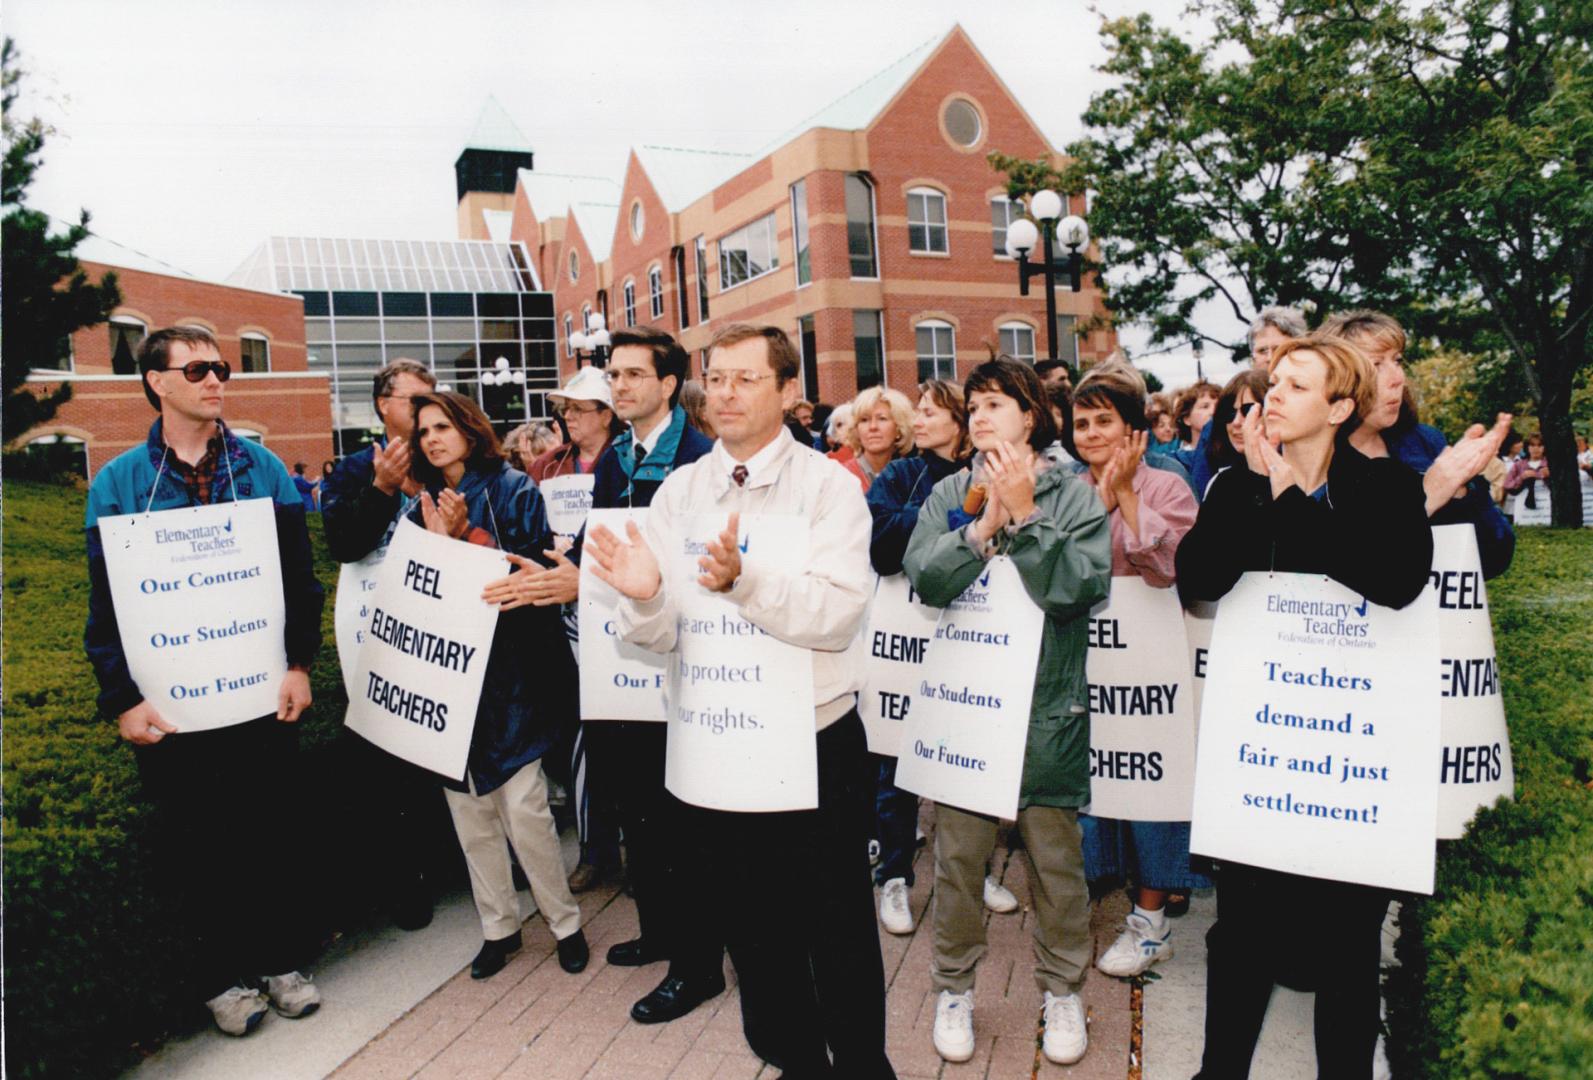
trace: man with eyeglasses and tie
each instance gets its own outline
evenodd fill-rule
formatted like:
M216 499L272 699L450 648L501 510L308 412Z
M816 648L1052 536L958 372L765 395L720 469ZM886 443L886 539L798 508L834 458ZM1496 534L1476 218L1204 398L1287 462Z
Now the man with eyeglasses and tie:
M872 520L855 478L835 462L799 447L782 421L799 392L800 358L785 333L775 328L731 324L714 335L703 380L718 441L710 454L670 475L655 494L644 531L629 523L624 538L600 525L589 531L584 551L596 574L622 594L617 613L619 635L632 644L663 654L683 650L682 612L698 603L695 590L723 598L752 630L784 644L795 671L811 665L812 715L788 715L779 701L766 702L762 716L808 762L816 761L816 807L765 812L707 808L729 789L780 785L790 776L737 776L734 769L716 770L707 783L724 786L695 796L700 805L684 808L684 833L692 838L697 865L682 869L701 909L710 908L727 943L739 979L744 1033L752 1049L788 1077L895 1077L885 1053L885 986L866 850L873 792L856 697L863 680L862 626L872 583L868 552ZM745 555L737 533L742 515L804 523L807 555L801 559L761 558L749 535ZM733 857L739 890L710 906L721 885L709 868L712 853ZM695 515L711 515L724 531L703 541L688 524ZM669 738L694 737L682 712L669 721ZM689 569L681 566L682 551L701 554ZM763 756L772 773L786 766Z
M90 591L85 647L99 683L99 709L133 748L144 793L155 805L161 885L173 899L167 922L198 938L191 990L208 1005L220 1030L238 1036L253 1030L271 1007L287 1018L308 1015L320 1005L316 987L297 970L312 941L302 851L295 831L306 824L296 792L297 721L312 700L308 670L319 648L323 592L314 575L303 505L282 462L263 446L238 438L221 420L224 390L232 370L211 334L200 327L178 326L153 332L140 346L138 365L147 398L160 415L145 440L100 468L89 491L86 520ZM277 689L275 713L226 727L182 732L135 681L121 635L99 523L101 519L258 499L271 499L284 600L283 646L288 668Z

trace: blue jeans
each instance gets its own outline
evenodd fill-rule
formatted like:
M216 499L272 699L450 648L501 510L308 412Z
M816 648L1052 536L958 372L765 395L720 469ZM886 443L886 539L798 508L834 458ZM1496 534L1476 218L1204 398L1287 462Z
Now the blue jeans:
M1190 822L1131 821L1080 814L1086 876L1091 883L1123 879L1147 889L1179 892L1212 886L1210 879L1191 870L1189 848Z
M894 781L897 763L897 758L870 754L877 776L875 799L875 816L877 837L881 849L880 860L875 870L875 883L881 885L894 878L904 878L910 888L914 883L913 862L917 844L916 838L919 804L918 795L897 788Z

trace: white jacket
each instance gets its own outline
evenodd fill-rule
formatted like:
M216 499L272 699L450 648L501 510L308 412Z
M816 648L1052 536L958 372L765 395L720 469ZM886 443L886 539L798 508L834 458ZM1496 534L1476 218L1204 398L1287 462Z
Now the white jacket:
M783 427L776 439L747 462L749 473L744 487L736 487L730 476L736 463L718 442L710 454L671 473L654 495L644 530L645 539L661 566L664 581L655 597L643 603L622 597L617 609L618 634L625 640L653 652L666 653L676 648L678 611L670 593L669 569L662 553L678 550L683 539L675 524L689 515L704 512L794 514L809 522L809 558L806 566L775 565L744 555L741 574L727 595L749 621L778 639L812 651L817 728L823 729L852 709L863 684L865 657L861 631L873 584L869 556L872 519L856 476L826 456L800 446Z

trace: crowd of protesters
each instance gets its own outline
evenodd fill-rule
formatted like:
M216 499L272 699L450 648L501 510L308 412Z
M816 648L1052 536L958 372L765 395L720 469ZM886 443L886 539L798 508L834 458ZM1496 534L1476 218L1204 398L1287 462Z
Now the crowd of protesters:
M1031 866L1034 967L1048 1060L1076 1063L1089 1046L1081 988L1089 972L1136 977L1172 953L1172 926L1192 891L1216 885L1220 916L1209 938L1203 1079L1246 1076L1273 983L1315 987L1320 1075L1369 1077L1378 1027L1378 933L1392 894L1373 887L1191 858L1189 822L1126 821L1080 812L1090 801L1086 623L1115 576L1134 576L1189 603L1220 600L1249 569L1322 573L1381 605L1404 607L1426 586L1436 523L1472 525L1487 577L1507 569L1515 540L1501 503L1545 497L1547 469L1536 434L1518 457L1508 415L1451 443L1419 420L1403 367L1405 332L1386 314L1343 311L1312 332L1298 311L1269 307L1249 329L1250 369L1153 396L1135 368L1115 358L1083 372L992 356L958 382L932 379L910 394L877 385L834 407L799 400L800 358L782 330L737 324L718 332L699 380L671 335L645 326L614 332L607 369L583 368L552 397L559 415L499 436L473 398L439 389L425 364L398 359L374 377L381 437L310 484L221 421L228 367L207 331L177 326L148 336L138 366L157 418L145 442L100 470L89 495L90 610L86 638L105 716L115 717L157 811L174 893L203 917L189 925L203 944L192 990L229 1035L251 1032L269 1011L302 1018L321 1004L306 965L301 906L282 902L282 885L297 880L290 830L273 821L241 844L226 804L289 786L325 598L313 574L304 512L319 507L331 555L349 565L379 554L404 518L435 534L503 552L506 572L481 597L499 610L463 779L443 779L349 736L381 796L362 809L372 848L359 854L384 881L399 926L424 926L433 900L409 839L417 807L444 790L483 931L471 976L491 979L522 944L513 863L522 871L568 973L589 963L577 894L623 872L638 913L640 934L606 950L612 966L666 965L663 979L631 1009L636 1023L670 1023L724 991L726 953L739 979L743 1027L751 1049L792 1077L888 1077L886 987L878 933L909 934L921 800L896 784L896 758L869 754L858 710L865 623L874 576L904 573L923 604L945 608L998 553L1009 557L1044 621L1014 833ZM669 724L582 718L573 637L582 563L620 595L614 620L624 640L660 655L677 650L681 584L664 565L693 514L729 514L727 531L703 547L698 585L733 602L755 626L811 656L818 780L815 810L744 813L685 803L664 782ZM103 517L248 499L272 500L286 610L287 669L275 714L217 730L182 733L141 692L124 658L98 524ZM988 918L1019 904L988 872L1003 822L945 804L933 805L935 1050L952 1062L975 1053L974 992ZM644 526L553 535L540 484L590 474L593 509L651 507ZM806 565L776 567L742 558L734 521L748 512L802 514L811 529ZM1114 945L1092 956L1089 897L1126 883L1133 905ZM559 849L555 787L576 811L582 858L568 874ZM724 862L758 898L705 902L725 888Z

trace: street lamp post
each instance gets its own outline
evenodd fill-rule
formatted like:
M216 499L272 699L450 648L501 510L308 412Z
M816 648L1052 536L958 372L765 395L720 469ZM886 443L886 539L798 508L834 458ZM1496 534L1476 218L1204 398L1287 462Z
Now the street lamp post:
M1066 203L1056 191L1045 190L1031 196L1029 210L1039 224L1023 219L1013 222L1007 231L1007 252L1018 262L1020 294L1028 297L1030 277L1042 274L1045 280L1049 359L1058 360L1055 292L1059 275L1065 274L1073 293L1082 289L1083 256L1081 250L1088 244L1089 234L1087 223L1076 215L1061 216ZM1028 255L1043 238L1043 261L1032 265ZM1066 260L1057 261L1056 244L1058 240L1069 250Z
M587 316L587 327L585 331L576 331L570 335L570 344L575 356L578 370L584 362L600 369L606 367L610 345L610 336L606 328L606 317L600 312L590 312Z
M1197 369L1197 381L1204 381L1202 362L1204 349L1204 343L1202 338L1194 338L1191 343L1191 348Z

